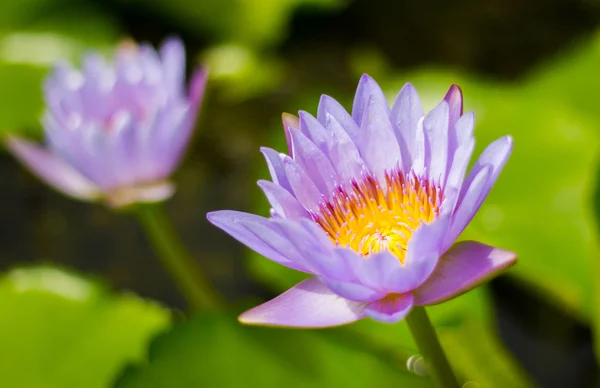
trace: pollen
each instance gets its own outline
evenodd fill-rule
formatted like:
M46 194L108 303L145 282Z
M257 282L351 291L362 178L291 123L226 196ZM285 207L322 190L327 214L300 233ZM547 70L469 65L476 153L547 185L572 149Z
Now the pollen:
M430 223L438 217L443 198L443 194L440 187L426 179L420 178L413 174L405 174L400 171L385 174L385 187L382 187L376 178L367 175L360 181L354 181L346 187L338 187L331 200L322 202L320 206L320 211L313 214L315 221L321 226L336 245L349 247L365 257L376 252L387 250L396 256L400 262L404 263L408 243L413 233L421 223Z

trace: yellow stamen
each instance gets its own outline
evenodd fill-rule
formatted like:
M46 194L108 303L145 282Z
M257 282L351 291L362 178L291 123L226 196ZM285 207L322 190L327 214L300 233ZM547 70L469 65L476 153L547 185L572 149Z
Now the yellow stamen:
M423 222L430 223L438 216L443 197L441 188L426 179L411 175L404 175L401 171L385 175L386 184L384 189L374 177L367 176L360 182L355 181L346 188L338 188L331 200L322 204L320 214L314 214L315 221L326 231L333 242L340 246L346 246L365 256L384 250L388 250L404 263L408 243L415 229Z

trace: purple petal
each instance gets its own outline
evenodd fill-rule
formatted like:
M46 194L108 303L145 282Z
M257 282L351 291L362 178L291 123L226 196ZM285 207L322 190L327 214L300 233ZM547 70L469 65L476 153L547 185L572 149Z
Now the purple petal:
M271 260L283 265L301 271L308 272L299 262L303 261L291 244L272 227L268 219L251 214L234 211L215 211L207 214L207 218L210 222L224 231L251 249Z
M368 103L362 116L361 128L364 132L364 140L359 149L363 159L371 172L380 179L380 182L385 182L385 171L390 171L401 166L401 160L400 149L388 116L379 103L372 97Z
M361 124L364 120L364 116L369 108L369 105L373 104L377 106L377 111L382 112L385 117L388 118L390 114L389 106L384 94L376 81L366 74L364 74L361 78L355 94L352 110L352 116L355 122Z
M306 209L313 212L319 211L319 206L324 197L315 184L300 166L292 159L286 156L283 159L283 165L289 184L294 195L302 205Z
M453 84L450 88L446 95L443 99L449 104L449 122L451 129L456 122L461 116L463 112L463 99L462 92L461 88L457 85Z
M185 49L181 40L174 37L170 37L163 43L160 49L160 55L165 77L165 85L171 89L170 91L171 95L176 96L181 94L185 76Z
M488 146L481 155L472 168L462 188L456 208L456 212L448 238L446 242L448 248L466 227L473 217L491 190L496 180L507 161L511 153L513 145L513 141L510 136L506 136L495 141ZM485 182L483 175L486 175Z
M378 296L381 297L389 293L403 293L408 292L419 286L427 277L430 273L423 273L422 265L415 265L411 266L401 264L397 257L387 251L381 251L365 257L347 248L340 247L335 249L336 255L340 257L339 261L344 263L348 272L345 281L360 284L371 290L379 292ZM372 300L368 294L361 298L342 295L354 300ZM433 270L437 261L437 256L429 264Z
M464 241L454 245L440 260L434 272L413 294L415 298L415 305L432 305L448 300L466 292L497 275L516 262L517 257L515 253L473 241Z
M415 142L413 152L413 161L411 166L411 170L419 177L424 176L426 172L426 166L428 162L430 152L429 151L429 146L428 142L423 125L424 118L420 119L417 125L417 130L415 136Z
M327 134L325 129L321 123L317 119L307 112L303 111L299 111L299 130L317 146L322 152L326 154L327 150ZM294 150L294 157L296 155Z
M415 88L410 83L406 83L397 96L391 111L391 119L394 125L396 137L403 140L398 142L405 145L406 149L402 149L403 166L411 166L415 155L415 138L419 121L424 115L423 109L419 97Z
M430 149L429 163L426 167L429 173L429 177L434 179L435 182L444 182L446 172L448 165L448 139L449 109L447 101L443 101L439 104L425 116L423 123L423 127Z
M372 289L357 282L347 282L324 278L321 280L334 292L342 297L353 301L364 302L372 302L380 299L386 295L384 292Z
M332 292L317 278L310 278L302 282L275 298L240 315L239 320L243 323L248 324L293 327L308 327L313 328L337 326L353 322L364 318L365 303L350 301L339 296Z
M505 136L491 143L483 152L473 166L464 184L461 192L461 196L459 200L459 204L471 183L480 171L487 166L492 167L490 178L490 185L488 188L488 193L492 187L507 161L512 151L513 145L513 139L509 136Z
M178 111L176 107L166 108L170 111L168 115L169 121L161 123L157 120L154 126L154 131L164 131L163 136L153 135L150 138L151 141L157 141L159 146L159 150L148 156L150 158L156 158L156 155L163 155L164 161L159 164L159 168L163 170L162 175L170 175L182 160L188 147L194 131L199 113L208 77L208 72L202 68L197 68L193 74L190 83L188 92L189 100L186 111L179 120ZM178 121L182 123L177 125ZM162 138L166 135L166 139Z
M331 97L326 95L322 95L319 103L317 119L324 126L326 126L328 121L327 116L328 114L335 118L335 119L342 127L355 144L359 144L362 134L358 125L350 115L342 106L341 104Z
M470 111L472 112L468 112L459 118L457 122L454 125L454 130L456 137L456 146L459 146L472 139L474 128L474 121L475 119L474 112Z
M278 152L272 149L266 147L262 147L260 149L264 156L273 182L274 183L282 187L292 193L292 189L289 183L283 164L283 158L285 155Z
M386 323L395 323L403 319L410 311L413 305L413 298L412 294L408 293L406 294L393 294L370 304L364 311L367 316L378 321Z
M471 137L470 141L463 144L457 149L452 160L452 163L449 170L444 191L451 189L460 192L468 165L474 149L475 141ZM453 203L449 203L449 199L446 195L443 206L448 207L453 211L459 196L457 195L453 197Z
M340 185L344 185L362 176L362 172L367 170L355 144L334 117L328 114L326 126L329 134L328 143L328 151L329 157L338 174Z
M204 68L196 68L192 75L189 85L188 92L189 104L190 108L194 113L192 116L192 125L197 117L197 112L202 101L208 79L208 70Z
M443 251L444 239L450 227L450 215L444 214L439 218L428 224L421 224L413 234L408 244L404 266L406 271L410 273L410 276L403 275L404 282L411 281L410 283L398 284L396 289L391 291L402 293L416 288L426 280L434 270Z
M269 181L261 180L257 183L263 191L274 210L279 216L290 219L305 217L309 217L308 213L291 193L282 187Z
M488 165L481 169L468 187L466 192L460 204L458 204L453 215L452 225L446 237L444 245L446 249L451 246L475 215L483 201L490 177L492 167Z
M301 219L296 222L291 222L287 220L277 220L273 219L272 223L277 229L281 235L285 237L296 250L302 258L295 260L313 273L323 277L344 280L348 279L348 271L343 261L337 260L333 251L334 244L325 234L322 229L311 220L305 219Z
M283 113L282 116L282 120L286 142L288 149L288 155L293 158L294 158L293 148L292 141L290 133L291 128L298 130L299 128L299 118L291 114Z
M146 169L145 175L150 173L155 179L159 179L170 175L182 159L193 133L195 116L197 109L182 105L157 109L154 121L147 122L136 120L137 144L139 156L140 170Z
M294 129L290 129L290 133L294 147L294 159L303 169L315 184L318 189L328 198L334 191L339 179L336 172L327 156L310 140L304 134L299 131Z
M13 136L9 136L6 141L7 147L18 159L43 180L47 183L63 193L74 198L84 200L96 200L101 194L99 189L79 172L64 161L54 154L26 141Z

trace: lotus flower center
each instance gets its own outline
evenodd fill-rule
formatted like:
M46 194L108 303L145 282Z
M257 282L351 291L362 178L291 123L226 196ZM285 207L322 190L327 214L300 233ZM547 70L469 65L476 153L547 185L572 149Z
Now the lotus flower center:
M443 197L441 188L427 180L411 174L407 175L401 172L385 174L386 188L382 187L375 177L367 176L360 182L355 181L345 188L339 187L330 201L321 204L320 212L314 215L315 221L326 231L330 238L336 245L348 247L365 256L384 250L389 250L404 264L408 243L413 233L422 222L429 223L438 217Z

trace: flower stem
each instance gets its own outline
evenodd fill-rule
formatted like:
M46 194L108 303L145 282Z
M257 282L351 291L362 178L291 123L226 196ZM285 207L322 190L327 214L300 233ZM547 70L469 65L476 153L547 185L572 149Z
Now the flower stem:
M162 208L160 204L141 204L136 208L138 218L163 266L170 275L181 292L187 300L192 311L215 308L220 304L220 297L209 284L200 269L185 248L173 226Z
M411 332L424 358L429 372L433 377L439 387L448 388L456 388L460 387L456 378L451 368L424 307L419 306L412 309L406 319Z

